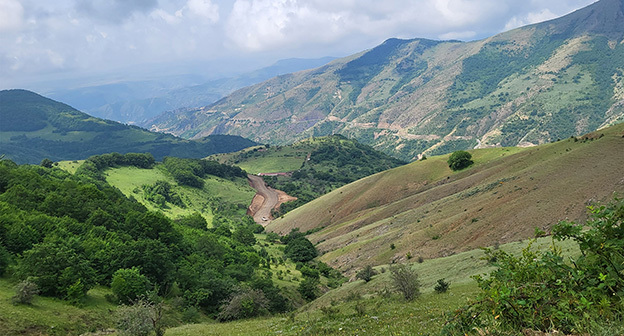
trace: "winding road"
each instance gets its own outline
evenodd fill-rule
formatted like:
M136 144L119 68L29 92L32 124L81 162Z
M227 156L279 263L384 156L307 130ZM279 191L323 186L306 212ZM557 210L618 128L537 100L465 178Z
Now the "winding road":
M281 204L280 199L280 192L267 186L262 177L254 175L248 175L248 179L250 184L257 192L253 199L249 208L249 212L257 223L264 225L268 224L271 218L271 210Z

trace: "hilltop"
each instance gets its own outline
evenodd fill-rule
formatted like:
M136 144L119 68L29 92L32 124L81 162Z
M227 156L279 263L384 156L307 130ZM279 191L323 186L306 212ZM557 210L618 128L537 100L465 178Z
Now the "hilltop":
M498 146L531 146L586 133L622 120L624 115L624 0L602 0L561 18L516 29L474 42L389 39L375 48L330 63L316 69L279 76L259 84L244 88L209 106L162 115L150 122L150 127L187 138L198 138L211 134L232 134L243 135L260 142L281 145L312 136L320 136L339 133L406 160L412 160L423 154L427 156L446 153L459 149Z
M339 188L287 214L268 225L267 230L285 234L293 228L313 232L309 237L323 254L320 259L344 271L351 271L368 264L376 265L404 261L412 257L437 258L480 247L515 241L533 236L535 227L548 232L551 226L561 220L580 220L586 217L585 205L608 200L614 192L624 193L624 181L621 168L624 164L624 123L593 133L531 148L496 148L471 150L475 165L459 172L451 172L446 162L448 155L430 158L376 174Z
M54 161L83 159L92 155L114 152L124 153L133 152L149 152L159 161L165 156L193 157L198 158L212 154L239 150L257 144L239 136L210 136L192 141L179 138L171 135L152 132L136 127L93 117L64 104L25 90L2 90L0 95L0 153L18 163L39 163L44 157Z

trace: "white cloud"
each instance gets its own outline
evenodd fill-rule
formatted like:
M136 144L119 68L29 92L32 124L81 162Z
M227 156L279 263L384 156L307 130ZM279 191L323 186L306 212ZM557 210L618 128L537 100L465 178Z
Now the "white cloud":
M24 10L22 6L19 1L15 0L0 0L0 32L10 31L19 29L23 23L23 18Z
M505 30L508 30L531 24L537 23L549 20L557 17L557 15L553 13L547 8L536 12L531 12L525 15L521 16L515 16L510 19L505 25Z
M217 23L219 20L219 6L213 3L209 0L189 0L186 5L192 13L208 20L212 23Z

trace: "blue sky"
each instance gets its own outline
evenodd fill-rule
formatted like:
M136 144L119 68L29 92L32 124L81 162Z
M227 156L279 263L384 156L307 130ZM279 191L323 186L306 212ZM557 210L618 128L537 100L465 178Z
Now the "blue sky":
M590 4L591 0L310 0L56 0L0 0L0 88L30 87L47 80L106 77L118 80L134 80L149 73L154 76L159 73L199 73L217 76L259 68L285 58L313 58L327 56L345 56L373 47L390 37L474 40L524 25L558 17Z

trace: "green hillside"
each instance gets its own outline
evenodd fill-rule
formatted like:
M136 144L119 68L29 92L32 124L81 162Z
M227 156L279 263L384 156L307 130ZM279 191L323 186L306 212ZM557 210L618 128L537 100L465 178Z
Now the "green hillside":
M150 132L143 129L89 116L66 105L25 90L5 90L0 93L0 153L18 163L40 163L45 157L54 161L83 159L92 155L114 152L124 153L133 152L149 152L160 161L165 156L191 157L200 158L210 154L234 151L254 145L252 141L236 136L211 136L195 141L184 140L170 135Z
M397 167L406 163L364 145L339 135L306 139L287 146L275 146L249 149L234 153L216 155L210 158L226 163L238 165L253 173L272 173L279 172L290 174L275 176L265 176L264 178L268 185L297 198L297 200L282 204L276 215L281 215L318 197L346 184L381 171Z
M296 227L303 231L316 231L309 236L323 254L320 259L346 272L352 272L366 264L383 264L407 260L408 255L427 259L442 257L484 246L515 241L532 236L536 225L546 232L554 224L563 219L578 220L586 217L585 206L597 201L609 200L614 192L624 192L624 182L622 178L624 135L624 123L586 135L530 148L492 148L471 151L475 165L459 172L451 172L446 161L448 156L430 157L426 160L382 172L347 185L294 210L269 224L267 230L284 233Z
M262 83L242 89L207 107L164 116L154 121L155 127L186 138L198 138L211 134L239 134L263 143L282 145L313 136L341 134L407 161L413 160L424 154L428 156L448 153L455 150L496 146L523 146L541 144L588 132L624 120L624 25L624 0L602 0L561 18L508 31L486 39L473 42L389 39L377 47L330 63L320 68L277 77Z

